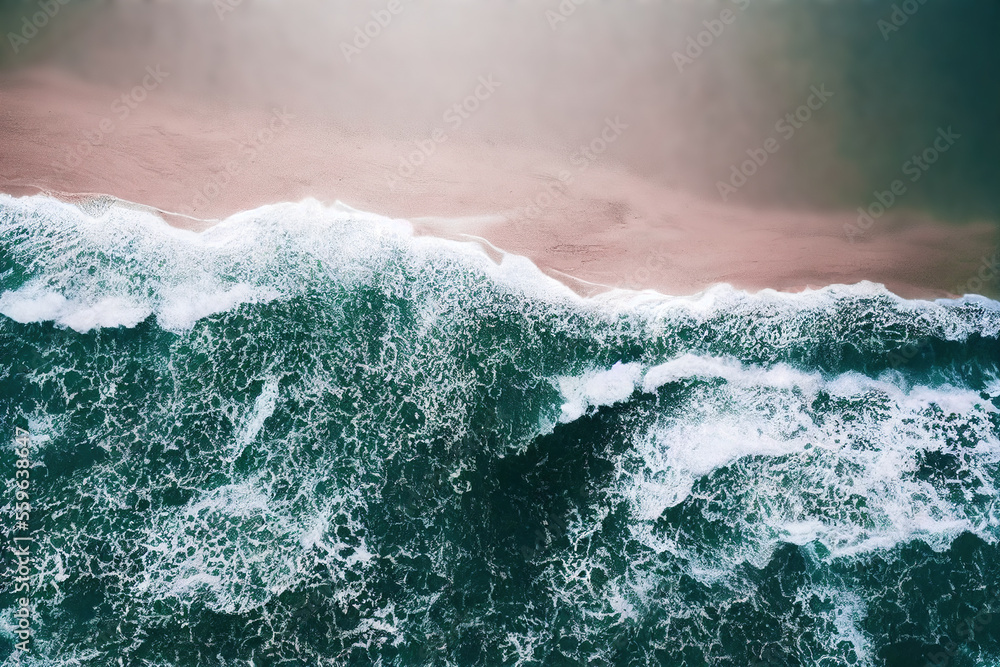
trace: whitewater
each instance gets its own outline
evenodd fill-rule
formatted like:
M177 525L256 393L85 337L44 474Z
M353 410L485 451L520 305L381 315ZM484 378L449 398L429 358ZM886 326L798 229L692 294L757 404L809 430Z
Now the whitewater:
M0 590L0 657L33 666L186 665L753 665L1000 665L1000 545L1000 303L977 295L931 301L902 299L877 284L835 285L799 293L743 291L723 284L689 297L617 289L583 298L518 255L489 252L479 244L416 235L408 222L309 200L248 210L199 233L172 227L151 213L115 205L88 210L50 198L0 196L0 424L9 435L0 462L13 480L16 427L31 433L34 638L30 654L15 651L16 597L6 580ZM5 545L14 534L12 490L0 504Z

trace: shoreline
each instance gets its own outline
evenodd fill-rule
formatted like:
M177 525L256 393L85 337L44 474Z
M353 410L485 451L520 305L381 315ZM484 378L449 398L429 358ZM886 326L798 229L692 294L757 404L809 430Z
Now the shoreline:
M110 120L110 104L121 92L45 66L0 73L0 129L7 148L0 156L0 190L17 196L42 191L67 200L102 193L158 213L168 224L198 231L230 215L268 204L314 198L328 205L338 201L365 212L411 221L416 233L460 240L478 236L502 251L527 257L546 273L585 295L608 288L649 289L672 295L693 294L721 282L749 292L768 288L792 292L834 284L879 283L906 299L954 296L954 288L972 281L997 244L997 227L989 222L945 224L902 209L890 211L857 237L846 232L857 224L855 212L758 208L723 203L635 172L613 142L614 118L603 123L606 153L589 157L568 147L503 143L471 132L440 141L408 176L423 135L389 138L372 128L329 123L304 111L234 108L154 89L134 110ZM58 169L75 150L87 152L73 168Z
M454 220L421 218L415 219L398 218L412 225L414 235L477 244L483 253L497 263L502 256L509 254L526 257L534 263L542 273L586 299L621 289L637 293L650 290L661 296L672 298L695 296L718 286L728 286L751 295L766 291L794 295L836 286L852 286L864 282L870 282L885 287L889 292L902 299L932 301L939 298L954 299L966 296L981 296L992 299L998 298L996 292L970 290L930 290L912 286L904 286L905 292L898 291L889 285L862 277L850 282L833 282L797 286L743 285L722 281L706 284L697 289L683 292L671 292L641 284L607 284L591 281L553 268L538 265L533 258L502 248L486 237L472 232L483 231L478 229L467 229L469 225L482 225L484 221L471 218ZM269 206L299 204L303 202L273 202L237 211L218 219L199 219L103 193L77 193L53 192L37 186L20 186L12 188L0 188L0 193L15 197L45 196L60 202L76 206L88 214L96 215L112 206L148 213L157 217L171 227L200 234L233 217ZM989 268L992 274L984 284L995 283L1000 262L1000 247L984 256L979 266ZM368 215L390 218L378 212L364 211L339 201L327 202L312 198L324 207L341 207ZM965 285L972 288L975 276Z

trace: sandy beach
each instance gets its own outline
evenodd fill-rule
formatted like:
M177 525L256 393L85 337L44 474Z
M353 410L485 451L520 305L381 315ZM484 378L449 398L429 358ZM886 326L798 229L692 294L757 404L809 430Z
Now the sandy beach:
M122 103L122 90L85 82L49 67L6 73L0 81L0 129L5 145L0 157L0 189L11 194L106 194L163 210L169 223L199 230L228 215L266 204L312 197L411 221L421 233L454 238L482 237L500 249L527 256L552 275L587 293L611 287L650 288L673 294L691 293L722 281L742 288L792 290L865 280L880 282L903 296L941 296L959 291L991 254L996 232L991 224L942 225L904 212L890 212L866 230L857 225L857 213L764 208L726 204L668 187L601 159L600 154L561 154L535 148L429 137L392 141L372 134L342 133L288 107L255 112L212 106L153 89L132 109Z
M744 13L740 2L731 7L732 27L707 47L690 48L723 7L667 3L637 4L630 14L594 4L557 17L529 4L482 5L441 0L433 11L389 13L384 27L370 22L384 10L377 1L330 13L302 0L293 12L252 2L229 6L112 3L59 17L0 71L0 191L16 194L106 194L162 210L169 223L195 228L258 205L312 198L413 221L419 232L457 238L479 237L506 251L526 255L552 275L586 292L618 286L687 294L724 281L743 288L793 290L834 283L879 282L907 297L993 289L974 282L996 246L996 224L980 210L989 178L968 166L981 142L969 120L956 119L958 140L927 174L892 202L883 216L859 222L858 207L880 209L875 197L901 176L899 165L937 139L952 120L925 101L928 118L905 132L857 125L873 101L853 94L844 55L832 50L808 68L781 49L792 8ZM430 49L461 25L477 37ZM889 75L868 67L875 85ZM972 211L943 215L958 202ZM748 53L770 64L756 67Z

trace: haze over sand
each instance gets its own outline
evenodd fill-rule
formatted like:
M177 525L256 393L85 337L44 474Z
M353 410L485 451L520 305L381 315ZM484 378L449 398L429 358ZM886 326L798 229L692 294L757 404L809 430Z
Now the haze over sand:
M872 279L906 296L992 290L975 276L993 257L996 234L995 167L997 94L984 71L997 10L982 2L960 2L948 9L926 5L886 39L877 21L891 12L891 3L582 3L569 13L557 3L400 2L398 14L387 14L387 3L254 2L80 3L63 8L15 55L9 43L0 77L0 189L12 193L104 193L189 217L165 215L169 222L192 227L259 205L312 197L414 221L418 231L456 238L482 237L505 250L525 255L583 292L598 289L565 276L597 284L686 293L723 281L745 288L791 289ZM868 206L897 179L906 186L888 212L865 230L857 226L857 206ZM950 127L958 137L914 182L903 166ZM723 201L718 183L730 181L733 169L760 152L769 138L778 149ZM707 26L722 30L690 61L677 58ZM35 6L27 2L7 12L4 27L16 31ZM813 102L807 122L779 123L806 102ZM367 42L357 36L374 17L385 22Z

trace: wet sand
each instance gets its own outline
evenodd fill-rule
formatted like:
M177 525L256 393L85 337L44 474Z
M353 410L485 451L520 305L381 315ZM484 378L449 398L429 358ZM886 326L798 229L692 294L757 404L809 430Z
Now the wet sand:
M750 290L769 288L792 291L835 283L879 282L905 297L934 297L963 291L996 246L996 228L987 222L948 226L905 211L891 211L865 230L855 229L857 212L759 208L724 203L642 176L604 155L434 134L389 140L374 127L367 131L325 123L321 116L278 105L251 111L172 93L150 76L143 91L94 83L51 67L28 67L0 74L0 191L21 195L42 191L65 197L75 193L107 194L162 210L169 223L199 230L228 215L269 203L314 198L413 221L418 232L453 238L480 237L501 249L529 257L544 270L582 292L591 293L611 287L650 288L673 294L691 293L722 281ZM614 144L615 122L611 117L595 132Z

